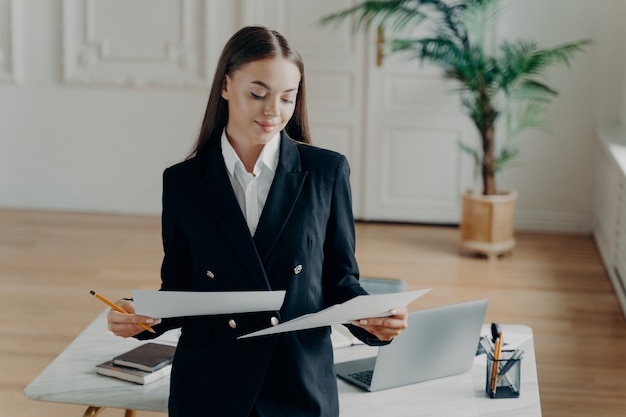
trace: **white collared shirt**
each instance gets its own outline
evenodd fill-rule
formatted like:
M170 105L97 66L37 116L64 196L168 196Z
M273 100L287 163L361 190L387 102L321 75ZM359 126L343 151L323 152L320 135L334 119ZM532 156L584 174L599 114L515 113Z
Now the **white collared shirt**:
M247 172L241 160L228 140L224 131L221 137L222 153L232 186L239 205L245 218L250 232L253 237L272 184L279 159L280 132L274 136L264 147L256 162L252 173Z

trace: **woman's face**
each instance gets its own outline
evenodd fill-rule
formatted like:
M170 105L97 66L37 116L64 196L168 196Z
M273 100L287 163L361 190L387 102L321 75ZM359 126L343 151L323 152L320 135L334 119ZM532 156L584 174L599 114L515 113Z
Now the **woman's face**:
M228 103L228 110L229 114L226 129L229 139L241 145L264 145L286 126L293 114L301 76L297 66L289 61L279 57L250 62L245 65L231 75L226 75L222 92L222 96Z

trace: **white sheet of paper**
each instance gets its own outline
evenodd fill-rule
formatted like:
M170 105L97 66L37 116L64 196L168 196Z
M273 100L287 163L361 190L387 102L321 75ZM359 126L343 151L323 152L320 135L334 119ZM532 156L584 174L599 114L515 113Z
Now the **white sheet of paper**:
M171 291L141 290L132 290L136 314L159 318L208 315L240 313L264 311L276 311L281 308L285 295L285 291L247 291L225 292L193 292Z
M240 336L239 338L245 338L313 328L326 326L343 323L349 323L354 320L364 318L390 316L389 310L395 307L406 306L429 291L431 289L424 289L413 291L387 294L358 296L341 304L335 305L315 313L307 314L288 321L278 325Z

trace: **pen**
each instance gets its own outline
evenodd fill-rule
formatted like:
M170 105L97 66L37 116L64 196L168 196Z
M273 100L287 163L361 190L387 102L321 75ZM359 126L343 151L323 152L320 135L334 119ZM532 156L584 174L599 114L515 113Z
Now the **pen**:
M497 323L492 323L491 326L492 342L495 343L497 338L499 338L501 335L501 328L499 324Z
M524 352L523 350L517 349L511 356L507 361L507 362L499 371L501 376L505 376L508 371L509 371L516 361L520 359Z
M499 378L504 378L508 384L512 392L517 393L519 389L515 385L511 380L508 374L507 374L513 366L515 362L519 360L523 356L524 351L517 348L511 356L503 366L499 368Z
M484 337L480 337L479 342L486 354L492 358L493 358L493 348L488 338Z
M489 347L488 351L491 355L493 358L493 352L495 348L493 343L489 337L485 336L483 336L482 339L487 346Z
M113 303L104 297L95 292L96 291L90 290L90 294L97 298L99 300L106 304L113 309L121 313L125 314L129 314L129 313L119 306ZM153 333L156 333L151 327L146 324L142 323L136 323L138 324L145 329Z

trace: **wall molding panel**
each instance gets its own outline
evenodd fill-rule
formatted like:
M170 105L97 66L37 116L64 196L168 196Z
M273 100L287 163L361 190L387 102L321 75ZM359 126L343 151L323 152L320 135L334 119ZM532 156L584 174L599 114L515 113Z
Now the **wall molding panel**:
M414 76L402 74L395 74L392 76L385 76L383 80L384 102L383 102L386 111L400 112L427 111L435 106L437 112L445 111L449 112L461 107L461 101L453 88L457 88L457 86L439 76Z
M5 83L20 83L23 81L22 68L22 53L23 31L22 25L23 17L22 0L0 0L0 82Z
M241 16L242 26L249 25L264 25L272 29L280 32L284 32L285 13L284 14L285 7L284 0L242 0L241 5Z
M198 0L63 0L63 82L67 84L86 84L137 87L205 87L210 85L214 64L215 54L211 53L211 33L209 28L217 26L212 20L217 18L213 10L215 3Z
M342 124L325 123L323 124L318 124L312 127L311 130L313 138L313 145L328 149L330 149L343 154L344 155L352 155L356 146L353 128L348 124Z
M307 73L307 87L307 91L310 109L328 110L330 109L337 110L344 110L349 111L354 107L355 87L355 75L348 72L342 73L336 73L329 71L311 71Z
M461 134L454 130L433 130L414 127L398 127L382 132L382 137L380 143L380 159L383 167L378 191L381 205L388 208L408 206L412 207L418 203L430 205L434 207L445 207L456 202L460 194L459 181L462 174L459 170L458 160L460 153L457 143ZM416 188L416 183L422 178L430 179L434 176L438 177L439 182L426 181L420 182L420 186ZM456 158L443 158L442 155L456 155Z

